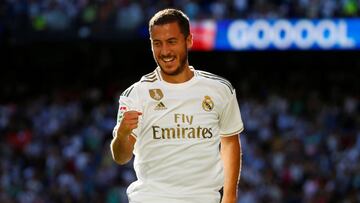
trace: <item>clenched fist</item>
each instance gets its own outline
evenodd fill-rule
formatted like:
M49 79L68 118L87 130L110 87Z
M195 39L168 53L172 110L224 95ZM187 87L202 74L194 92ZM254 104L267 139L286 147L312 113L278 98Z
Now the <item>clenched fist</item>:
M143 114L142 113L137 111L131 110L132 111L128 111L124 112L122 121L121 122L118 130L118 134L122 135L122 136L131 134L132 130L138 127L139 116Z

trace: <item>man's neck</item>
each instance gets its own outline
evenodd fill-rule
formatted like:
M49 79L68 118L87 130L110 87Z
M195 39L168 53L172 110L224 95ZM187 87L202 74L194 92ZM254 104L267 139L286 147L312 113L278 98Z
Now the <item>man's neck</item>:
M182 72L176 75L168 75L161 71L160 72L163 79L164 80L169 83L183 83L191 79L194 75L193 71L188 67L186 67Z

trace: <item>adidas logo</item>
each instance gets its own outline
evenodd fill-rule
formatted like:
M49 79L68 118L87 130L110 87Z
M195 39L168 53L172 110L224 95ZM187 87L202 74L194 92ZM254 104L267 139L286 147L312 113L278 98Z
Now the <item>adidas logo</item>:
M168 108L161 102L159 102L156 106L154 110L164 110Z

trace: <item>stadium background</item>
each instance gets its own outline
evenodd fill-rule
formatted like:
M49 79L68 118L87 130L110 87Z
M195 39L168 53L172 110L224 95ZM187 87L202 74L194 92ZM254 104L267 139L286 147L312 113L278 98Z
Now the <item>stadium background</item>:
M123 90L155 67L149 42L143 35L147 20L159 7L174 6L189 12L192 20L210 19L283 18L355 18L359 16L359 2L350 0L288 1L235 0L231 1L69 1L25 0L14 1L8 0L0 4L0 43L1 47L0 104L0 202L127 202L125 194L126 186L135 179L131 163L125 166L118 166L111 160L109 145L117 111L117 99ZM243 167L239 189L239 203L266 202L360 202L360 184L360 112L359 98L360 54L358 50L270 50L252 51L191 51L189 61L195 68L209 71L228 78L236 88L246 130L242 134L243 154Z

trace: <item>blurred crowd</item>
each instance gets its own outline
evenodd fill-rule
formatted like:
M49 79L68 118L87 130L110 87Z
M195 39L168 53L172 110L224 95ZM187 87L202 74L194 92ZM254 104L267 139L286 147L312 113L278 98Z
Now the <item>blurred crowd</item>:
M191 20L208 19L251 18L320 18L343 17L356 17L360 15L360 0L136 0L30 0L5 0L0 5L0 17L5 19L0 25L11 30L20 31L28 30L33 31L42 31L46 30L55 31L60 31L69 30L76 31L80 37L86 37L92 33L111 32L135 31L140 28L146 25L149 19L154 13L160 9L168 7L173 7L181 9L189 16Z
M244 151L244 166L241 177L240 198L240 203L271 202L298 202L315 203L338 202L354 203L360 201L360 107L359 98L354 95L345 95L340 101L322 100L320 92L310 92L306 99L302 100L289 98L285 95L270 95L263 101L258 101L253 99L241 101L241 108L246 130L242 135L242 139Z
M112 128L114 128L117 108L116 102L106 101L98 89L90 89L83 93L71 91L63 91L57 92L52 96L41 96L23 101L19 101L15 103L1 104L0 111L0 202L4 203L17 202L21 203L70 202L100 202L104 203L127 202L122 191L134 177L131 168L116 166L112 160L109 149Z
M112 137L111 133L116 121L117 105L117 96L121 91L114 90L110 92L95 88L90 88L80 91L56 91L50 95L40 95L10 103L0 103L0 203L19 203L76 202L127 203L125 192L127 186L136 178L132 168L132 163L122 166L116 165L112 160L109 149L109 143ZM295 98L290 95L271 92L264 97L238 97L246 130L241 135L243 151L243 165L239 190L239 203L256 203L260 202L273 203L283 202L288 203L315 203L338 202L351 203L360 202L360 104L358 95L345 94L337 101L325 99L319 91L312 91L300 98Z

